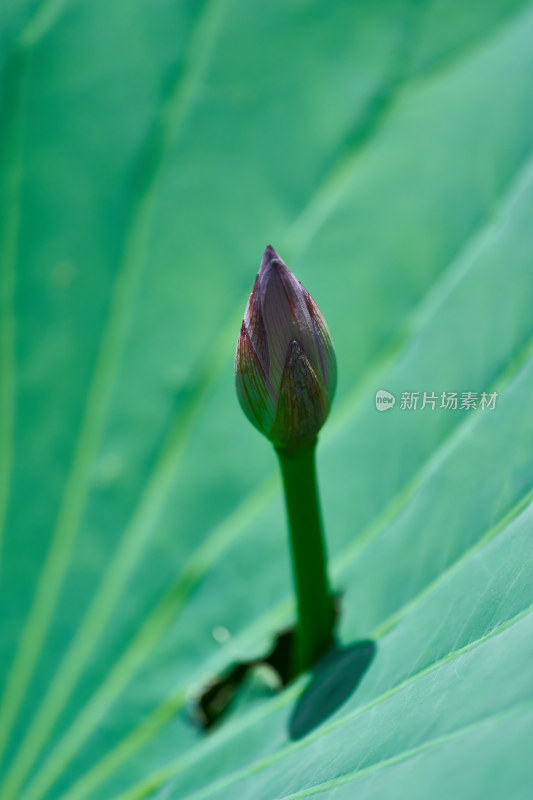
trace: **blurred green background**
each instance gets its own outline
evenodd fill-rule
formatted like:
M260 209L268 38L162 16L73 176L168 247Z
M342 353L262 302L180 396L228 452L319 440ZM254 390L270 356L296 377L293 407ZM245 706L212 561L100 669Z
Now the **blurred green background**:
M332 798L528 797L533 776L527 749L533 730L531 686L531 512L533 273L533 6L517 0L286 1L198 0L6 0L0 12L0 342L0 681L1 800L169 797L281 798L315 789ZM335 586L345 594L340 639L377 638L377 655L358 690L330 724L293 750L287 743L287 718L304 682L273 698L252 686L227 723L207 739L187 721L187 698L233 660L258 654L293 616L285 520L273 451L240 412L233 387L232 358L245 304L266 243L271 243L314 297L331 328L339 365L339 390L319 451L319 473ZM380 390L500 392L493 412L375 410L374 395Z

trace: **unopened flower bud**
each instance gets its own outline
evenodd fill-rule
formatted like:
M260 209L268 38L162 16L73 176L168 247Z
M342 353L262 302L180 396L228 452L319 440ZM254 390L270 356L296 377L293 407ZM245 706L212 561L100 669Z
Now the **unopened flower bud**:
M277 446L293 448L305 446L314 442L328 415L336 386L336 366L334 350L325 320L309 294L297 280L271 246L267 246L247 306L236 350L235 369L237 392L241 406L252 423Z

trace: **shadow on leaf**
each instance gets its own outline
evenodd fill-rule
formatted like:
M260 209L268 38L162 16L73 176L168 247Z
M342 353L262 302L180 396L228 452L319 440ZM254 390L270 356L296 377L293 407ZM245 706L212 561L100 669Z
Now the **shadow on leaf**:
M336 712L353 694L373 659L376 648L375 643L369 640L363 640L347 647L334 646L330 652L320 661L313 671L313 676L310 684L297 702L289 723L289 737L294 740L302 738Z

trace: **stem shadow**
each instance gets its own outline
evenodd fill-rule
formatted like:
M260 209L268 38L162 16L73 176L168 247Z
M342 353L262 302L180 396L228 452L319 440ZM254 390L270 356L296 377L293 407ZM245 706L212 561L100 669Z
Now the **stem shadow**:
M352 696L372 661L376 651L376 644L369 640L362 640L346 647L335 644L313 670L311 682L296 704L289 722L289 735L292 740L301 739L330 717Z

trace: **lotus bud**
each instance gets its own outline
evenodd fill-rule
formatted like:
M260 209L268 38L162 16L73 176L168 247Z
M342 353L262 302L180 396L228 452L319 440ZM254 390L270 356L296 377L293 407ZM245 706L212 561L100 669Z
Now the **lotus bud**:
M313 444L328 415L336 386L336 364L333 346L325 320L309 294L297 280L270 244L265 250L247 306L238 341L235 359L235 373L238 398L247 417L260 431L278 447L298 448Z

